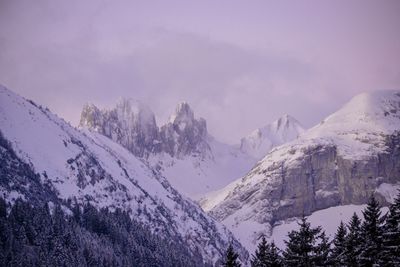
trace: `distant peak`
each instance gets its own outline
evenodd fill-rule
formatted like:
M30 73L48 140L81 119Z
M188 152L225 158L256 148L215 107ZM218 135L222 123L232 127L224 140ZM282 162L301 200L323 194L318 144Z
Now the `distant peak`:
M86 111L93 110L97 110L98 108L95 104L91 103L85 103L83 107L84 112L86 109Z
M297 119L288 114L285 114L271 124L273 126L277 129L284 127L296 126L300 126L302 128L301 124L299 123Z
M187 102L180 102L177 106L174 113L172 115L169 120L172 124L173 123L177 121L193 121L194 119L194 113L190 106Z

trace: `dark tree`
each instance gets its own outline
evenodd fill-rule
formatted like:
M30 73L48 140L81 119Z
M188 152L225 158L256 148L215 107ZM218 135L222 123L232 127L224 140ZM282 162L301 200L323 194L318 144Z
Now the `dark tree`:
M382 241L381 264L383 266L400 266L400 191L395 200L394 204L391 205L389 209L389 214L387 215L385 224L383 227Z
M261 242L259 243L254 255L252 256L251 265L251 266L256 267L262 267L266 266L265 264L267 261L267 256L269 248L269 245L264 236L263 235Z
M318 242L315 247L315 263L314 261L315 266L326 266L330 265L330 258L329 258L331 250L330 247L330 243L328 238L325 233L325 231L322 231L318 236L319 241Z
M240 267L241 265L239 261L238 260L238 255L234 250L231 244L228 247L223 265L225 267Z
M315 266L319 260L320 253L316 244L318 239L321 235L321 227L312 228L310 224L304 216L303 216L299 224L300 228L297 232L294 230L288 233L289 240L285 242L287 246L286 250L283 253L284 261L287 266L305 266L303 267Z
M381 218L381 214L379 202L375 199L376 198L372 195L367 206L363 212L364 220L361 231L361 235L362 239L360 255L360 266L372 266L379 263L379 258L382 247L382 225L383 221Z
M86 266L167 266L171 267L180 266L209 266L203 262L201 255L194 254L189 252L185 243L177 237L172 235L165 239L153 234L150 230L140 223L130 219L128 213L117 210L111 213L106 209L98 210L90 205L85 205L86 212L79 212L75 210L72 216L65 214L60 204L55 204L50 210L47 204L40 206L33 206L19 199L11 206L9 214L3 213L0 217L0 266L71 266L75 267Z
M349 223L348 228L348 234L346 238L345 245L345 259L346 265L350 267L354 267L358 266L360 249L361 249L362 238L361 237L361 221L357 214L355 213L354 213Z
M346 250L346 246L347 230L345 224L341 221L334 238L332 243L333 243L334 248L333 246L331 257L331 262L336 266L346 266L346 254L345 256Z
M264 236L263 236L261 241L258 246L256 251L252 258L251 262L251 266L254 267L279 267L283 266L283 262L282 258L279 253L279 249L278 249L273 241L270 245L266 240Z

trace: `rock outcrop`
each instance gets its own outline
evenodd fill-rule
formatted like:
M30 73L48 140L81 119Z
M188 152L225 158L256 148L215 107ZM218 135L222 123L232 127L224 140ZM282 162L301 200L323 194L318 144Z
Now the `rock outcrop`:
M157 126L154 114L148 107L141 103L130 99L121 99L113 109L109 110L100 110L95 106L91 104L84 107L81 115L80 127L90 129L106 136L116 142L122 145L135 155L143 158L147 158L152 154L163 152L167 153L173 157L180 158L187 155L191 155L204 156L209 151L209 147L207 143L207 128L205 119L195 119L193 111L187 103L183 102L178 105L175 112L170 118L169 122L160 128Z
M207 142L208 133L207 130L206 122L203 118L197 119L194 118L194 114L188 103L184 102L178 105L174 114L170 118L168 123L161 127L160 132L160 138L162 145L163 151L178 158L182 158L184 156L193 154L203 156L211 150Z
M339 205L354 204L365 204L373 192L383 204L387 204L386 196L379 189L381 185L386 184L395 186L400 180L400 91L381 91L373 93L360 95L355 97L339 111L331 115L318 125L301 135L298 139L286 144L275 148L265 157L244 177L238 180L227 190L221 190L221 194L214 198L223 200L210 206L212 215L229 226L231 230L240 229L242 235L250 235L254 232L243 233L247 231L245 225L258 225L261 231L268 232L276 221L282 220L304 214L308 215L315 211Z
M110 110L99 110L95 105L91 104L85 105L81 115L80 126L92 129L108 137L116 142L121 144L135 155L141 157L147 157L150 153L160 151L161 147L157 141L159 138L159 133L154 114L148 107L141 103L130 99L122 99L117 103L116 107Z

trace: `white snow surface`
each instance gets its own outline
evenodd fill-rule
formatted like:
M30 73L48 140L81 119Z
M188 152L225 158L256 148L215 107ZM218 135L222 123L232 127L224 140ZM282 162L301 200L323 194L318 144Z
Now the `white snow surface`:
M273 241L282 250L286 249L285 240L288 241L288 234L290 231L299 229L298 223L301 219L296 217L276 222L272 228L264 224L260 224L254 221L247 221L236 225L230 218L222 222L230 228L241 243L253 254L262 236L265 235L269 242ZM356 213L361 220L363 217L362 212L367 205L346 205L342 206L337 206L317 211L308 216L307 219L310 223L312 227L316 227L321 226L330 240L332 240L341 221L346 224L350 221L352 215ZM383 216L388 211L388 207L383 207L381 210Z
M157 166L162 173L178 191L195 200L202 202L203 209L207 210L211 209L216 201L208 202L209 197L215 195L222 190L226 191L225 187L246 174L263 155L264 157L270 149L275 146L297 138L304 130L298 121L289 115L285 115L272 123L260 129L258 129L252 134L242 139L240 147L226 144L218 141L209 135L207 139L207 143L210 149L210 154L201 156L197 155L191 155L181 158L172 157L164 153L150 156L149 161L152 166ZM190 109L187 103L183 102L178 105L175 113L171 116L170 121L178 120L184 122L193 120L193 112L183 112ZM222 201L220 194L217 198Z
M102 135L87 131L83 132L71 126L48 110L22 98L4 87L0 86L0 129L5 138L10 141L17 155L24 161L32 166L35 172L41 174L42 182L51 182L61 199L75 198L80 202L89 201L97 207L121 208L130 212L131 216L147 224L154 230L160 229L177 233L190 243L193 249L199 249L206 260L215 262L221 255L226 244L233 238L231 233L223 226L208 216L196 205L173 189L165 178L154 173L144 161L140 160L124 148ZM79 180L78 170L70 164L71 160L79 161L81 165L98 162L94 167L88 167L87 171L98 172L100 177L97 181L92 181L87 172L82 174L86 186L78 186ZM151 218L142 214L144 209L151 214ZM209 240L216 239L216 245Z
M393 184L383 183L379 185L379 187L374 191L380 194L390 203L394 203L395 198L397 197L400 192L400 184Z
M232 146L220 142L209 136L207 142L210 147L210 153L202 156L196 155L188 155L182 158L172 157L165 153L151 155L148 160L153 167L158 170L166 177L173 187L183 194L194 200L200 200L208 193L224 187L228 184L247 173L252 167L257 160L243 153L238 149Z
M329 208L322 210L316 211L306 218L311 224L312 228L313 227L321 226L326 233L328 237L331 241L334 237L338 227L341 221L346 224L350 221L352 215L355 213L359 216L360 219L363 219L362 211L364 210L367 205L347 205L343 206L338 206ZM287 235L290 230L299 230L298 224L299 218L293 218L288 220L277 222L275 227L273 227L272 232L269 238L270 241L274 241L279 248L284 249L285 245L284 240L288 240ZM383 216L388 210L387 207L380 208Z
M259 160L267 154L272 148L285 143L291 141L295 139L306 130L303 127L296 119L289 115L285 114L285 115L273 122L261 128L257 129L247 136L241 139L241 143L240 148L243 152Z

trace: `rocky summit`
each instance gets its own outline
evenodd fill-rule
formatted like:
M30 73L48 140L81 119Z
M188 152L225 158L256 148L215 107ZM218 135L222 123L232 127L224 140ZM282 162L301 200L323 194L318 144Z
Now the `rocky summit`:
M108 110L99 110L94 104L88 104L84 106L81 114L80 127L92 130L106 136L116 142L122 145L135 155L140 157L147 158L151 155L163 152L167 153L173 157L180 158L187 155L204 155L209 149L206 141L208 133L205 119L195 119L194 114L189 105L185 102L178 104L175 113L170 116L169 122L159 128L156 123L154 113L145 105L137 101L122 98L117 104L115 108Z
M390 190L397 188L400 182L400 91L378 91L373 93L366 93L356 96L341 109L325 119L321 123L302 134L298 139L273 149L246 175L221 191L216 195L203 202L203 206L208 209L213 216L223 222L239 235L250 237L251 242L255 242L260 233L270 234L273 226L278 221L304 214L308 215L315 211L335 206L350 204L365 204L372 193L384 204L391 200Z

